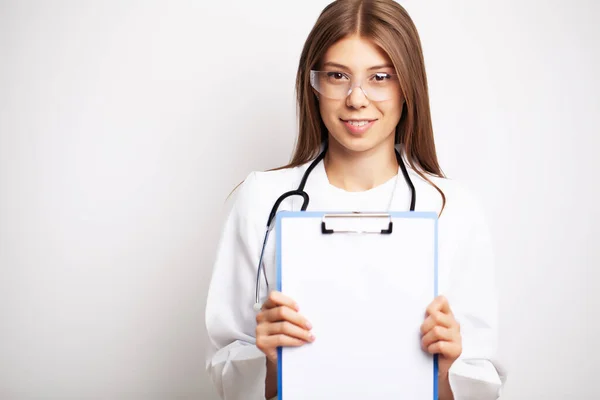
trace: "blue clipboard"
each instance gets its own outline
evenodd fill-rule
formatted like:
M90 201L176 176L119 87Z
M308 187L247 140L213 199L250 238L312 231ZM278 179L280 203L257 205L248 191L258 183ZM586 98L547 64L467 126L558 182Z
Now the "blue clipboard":
M376 213L323 212L309 211L282 211L277 213L276 218L276 257L277 279L277 290L283 292L281 275L282 277L282 232L281 227L284 219L295 218L302 218L321 219L320 229L323 234L332 234L337 232L326 227L325 219L329 216L355 217L353 216L367 217ZM433 264L434 288L432 300L438 296L438 215L434 212L410 212L389 212L376 215L388 215L390 223L381 229L381 234L393 234L392 221L407 219L429 219L433 220L434 226L434 245L435 249L433 259ZM280 346L278 349L278 399L283 400L283 386L282 382L283 372L283 350ZM433 400L438 400L438 356L434 354L433 359L432 375L433 385Z

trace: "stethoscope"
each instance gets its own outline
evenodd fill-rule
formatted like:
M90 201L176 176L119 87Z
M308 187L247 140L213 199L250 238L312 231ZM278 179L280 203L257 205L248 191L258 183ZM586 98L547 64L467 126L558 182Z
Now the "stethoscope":
M314 161L309 166L305 172L297 189L283 193L275 202L272 208L267 221L265 234L258 264L255 289L255 299L254 310L258 312L263 308L259 298L261 286L260 283L261 268L263 273L265 282L267 287L267 292L269 289L269 284L265 269L262 265L263 258L271 226L280 205L287 198L293 196L299 196L303 198L303 202L301 207L301 211L306 211L309 203L309 196L304 189L309 176L318 163L322 161L325 156L327 149L327 143ZM410 211L414 211L416 200L416 191L407 171L406 167L398 150L395 149L396 158L402 172L404 178L411 191L411 198Z

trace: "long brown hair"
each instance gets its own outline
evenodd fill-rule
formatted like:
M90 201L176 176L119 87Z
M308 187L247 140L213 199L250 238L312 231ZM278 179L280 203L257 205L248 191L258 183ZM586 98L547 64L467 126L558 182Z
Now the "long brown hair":
M297 107L299 130L294 152L289 164L275 169L293 168L308 162L317 156L323 143L328 140L328 133L320 114L316 97L310 84L310 70L318 65L330 46L348 36L357 34L372 41L388 54L397 72L405 101L405 105L395 135L395 143L402 145L406 158L413 170L437 189L443 200L442 211L446 202L445 194L424 174L445 178L437 159L430 110L428 86L420 37L412 20L404 8L393 0L337 0L330 4L323 10L309 34L302 51L298 67L296 82Z

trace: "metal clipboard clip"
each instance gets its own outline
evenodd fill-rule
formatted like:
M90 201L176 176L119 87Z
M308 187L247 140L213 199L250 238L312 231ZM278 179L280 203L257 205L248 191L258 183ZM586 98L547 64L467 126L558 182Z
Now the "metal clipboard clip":
M354 212L348 213L325 214L322 218L321 229L322 234L345 233L354 233L361 234L365 233L380 234L391 234L393 230L393 224L391 214L385 213L371 213ZM383 228L377 219L385 219L385 224ZM339 222L343 219L346 219L347 226ZM366 227L362 226L364 223L364 219L368 220ZM330 226L328 229L328 219Z

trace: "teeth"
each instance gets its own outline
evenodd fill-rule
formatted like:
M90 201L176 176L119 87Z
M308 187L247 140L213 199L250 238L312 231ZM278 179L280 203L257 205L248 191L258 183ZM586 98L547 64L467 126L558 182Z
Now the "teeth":
M351 125L356 126L363 126L369 123L369 121L364 120L362 121L348 121Z

